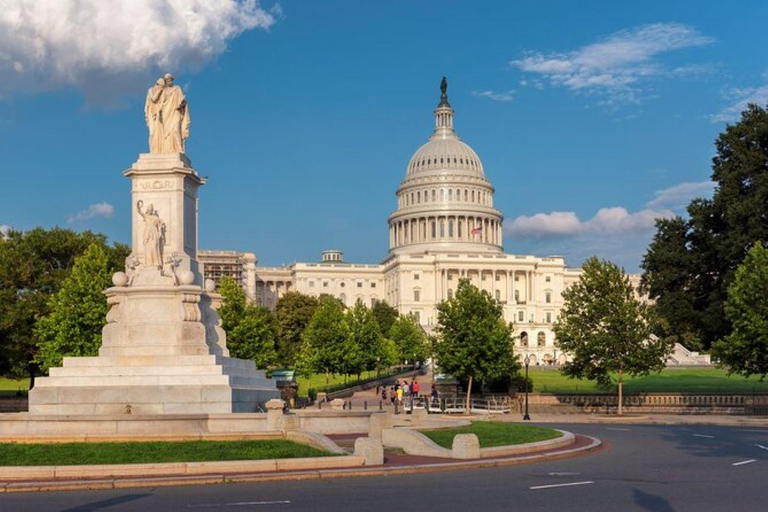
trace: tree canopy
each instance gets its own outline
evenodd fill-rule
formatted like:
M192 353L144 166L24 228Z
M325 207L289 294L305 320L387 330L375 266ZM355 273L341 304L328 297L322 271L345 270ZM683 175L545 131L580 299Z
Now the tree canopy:
M597 381L601 386L608 386L616 379L619 386L619 414L621 414L623 375L643 375L663 369L672 347L671 341L652 336L652 318L648 305L637 299L632 285L623 270L613 263L592 257L585 261L579 281L563 291L564 305L553 328L559 348L572 357L561 369L562 373L573 378L584 378Z
M716 154L713 159L712 180L716 186L712 199L695 199L688 206L688 220L680 217L658 221L656 234L643 261L643 287L655 302L658 313L664 320L665 332L659 333L692 348L708 349L714 341L726 338L732 328L724 309L729 287L734 280L736 269L744 259L754 240L768 240L768 112L762 107L752 104L742 113L740 121L727 127L716 139Z
M381 333L378 323L372 311L365 306L359 299L354 306L346 312L346 323L349 333L343 355L343 373L353 375L370 370L381 369L384 365L388 366L391 351L388 346L387 341Z
M461 279L454 297L438 304L438 324L436 329L439 339L435 348L437 362L441 370L463 380L468 380L467 412L470 408L470 399L473 380L481 382L512 375L518 371L520 366L514 353L512 338L512 325L504 321L502 305L485 291L481 291L467 280Z
M712 348L712 355L718 363L724 366L731 372L745 376L759 375L762 381L768 373L768 295L768 250L760 243L755 243L736 272L734 281L728 289L728 298L725 304L726 315L733 327L731 333L715 343Z
M371 308L379 326L382 334L387 337L393 324L399 315L397 310L384 301L378 300L373 304Z
M18 375L28 373L32 381L37 369L35 358L38 346L34 333L36 322L50 313L52 300L71 271L77 257L83 254L92 243L101 246L106 253L110 273L124 268L124 262L130 251L126 245L118 244L108 247L105 236L87 231L79 233L66 229L57 228L51 229L36 228L26 232L10 231L0 238L0 347L0 372Z
M277 358L275 347L278 337L279 325L273 314L268 309L248 303L244 290L232 278L224 277L220 282L219 291L223 297L222 306L219 311L222 321L222 326L227 334L227 346L232 357L252 360L258 368L265 368L272 366Z
M342 303L332 296L323 295L319 300L319 305L302 336L302 346L297 365L300 371L306 374L313 373L322 373L326 375L326 382L331 373L342 373L344 369L344 354L349 334L349 330Z
M279 298L276 304L275 315L280 327L280 332L278 340L278 357L280 365L289 366L295 365L300 353L302 340L302 335L318 306L318 299L314 297L297 292L291 291Z
M43 370L61 365L64 356L96 356L102 340L102 330L106 322L108 307L103 291L110 286L112 273L109 264L107 253L101 245L91 244L81 256L76 257L71 273L64 279L58 292L51 298L49 306L50 313L38 320L34 332L38 342L38 351L34 359Z
M416 320L412 315L402 315L397 318L390 328L389 337L394 342L400 362L417 363L421 363L427 360L429 353L428 341L424 331Z

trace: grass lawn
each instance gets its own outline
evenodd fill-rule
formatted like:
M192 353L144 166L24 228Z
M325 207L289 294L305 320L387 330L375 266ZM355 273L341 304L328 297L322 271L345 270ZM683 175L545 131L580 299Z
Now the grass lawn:
M481 448L505 445L513 445L546 440L560 437L562 434L554 429L508 423L479 421L472 422L470 427L451 429L427 431L421 432L440 446L451 449L454 436L458 434L473 433L477 435Z
M326 385L325 374L313 374L308 378L296 375L296 380L299 385L298 394L300 396L307 397L308 389L313 388L321 392ZM344 376L332 374L329 379L329 385L331 386L344 383ZM374 370L369 372L363 372L361 375L361 380L373 377L377 374ZM347 382L351 385L356 385L356 375L348 378Z
M18 391L21 390L25 392L28 390L29 383L29 379L27 378L16 380L18 379L11 379L0 377L0 397L11 397L15 396Z
M101 443L27 444L0 443L0 466L112 464L188 462L213 461L277 459L282 458L333 456L333 454L304 445L284 440L248 440L244 441L141 442Z
M688 368L680 369L668 368L657 374L634 378L625 377L624 392L629 393L658 392L734 392L739 393L768 392L768 381L760 382L758 378L753 377L749 379L733 375L728 377L725 370L713 368ZM594 382L570 379L564 376L557 370L530 369L529 374L533 382L533 391L539 393L589 393L614 392L615 390L601 390Z

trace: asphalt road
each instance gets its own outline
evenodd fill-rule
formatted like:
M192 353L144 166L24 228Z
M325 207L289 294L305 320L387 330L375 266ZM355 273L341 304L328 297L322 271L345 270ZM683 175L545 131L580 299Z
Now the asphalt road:
M0 512L47 511L85 512L90 511L192 512L225 511L361 511L365 512L406 510L445 511L493 510L622 512L627 511L731 511L735 512L768 511L768 429L746 428L578 424L558 427L597 437L607 443L607 447L597 454L566 460L511 467L396 476L165 488L0 495Z

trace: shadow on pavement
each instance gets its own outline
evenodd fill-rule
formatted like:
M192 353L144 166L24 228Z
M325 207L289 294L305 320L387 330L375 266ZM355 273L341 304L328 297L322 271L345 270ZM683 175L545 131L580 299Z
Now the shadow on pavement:
M656 512L675 512L674 508L669 503L666 499L656 495L648 493L639 489L635 488L633 490L633 498L636 504L646 510Z
M88 504L81 505L63 510L62 512L90 512L105 509L114 506L145 498L153 495L149 493L145 493L143 494L129 494L95 502Z

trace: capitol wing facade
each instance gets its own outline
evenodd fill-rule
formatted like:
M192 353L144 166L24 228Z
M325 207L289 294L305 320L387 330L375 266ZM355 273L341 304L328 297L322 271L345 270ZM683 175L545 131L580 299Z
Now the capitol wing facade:
M253 253L232 253L229 271L223 262L222 251L201 251L199 256L207 278L219 279L222 275L231 275L242 284L252 301L273 309L278 298L291 290L315 296L326 293L338 297L349 307L359 299L369 306L382 299L404 314L413 314L427 331L431 332L437 320L437 304L452 297L460 279L465 278L501 302L506 320L514 324L516 350L522 355L530 355L532 365L563 363L567 357L556 349L552 328L562 304L562 291L579 278L581 268L567 268L563 257L539 257L503 253L503 214L494 207L494 189L486 176L481 159L469 145L461 141L454 127L454 113L444 87L435 112L435 128L429 140L416 151L407 166L405 177L397 191L397 208L389 217L389 255L379 264L356 264L345 262L341 251L325 251L319 262L297 263L283 267L258 267Z

